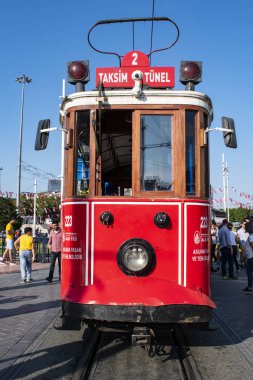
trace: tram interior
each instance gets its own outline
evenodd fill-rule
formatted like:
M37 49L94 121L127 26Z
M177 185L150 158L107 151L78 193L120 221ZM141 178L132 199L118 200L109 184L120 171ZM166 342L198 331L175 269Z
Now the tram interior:
M101 122L102 128L102 155L101 159L102 177L102 195L111 195L132 196L132 112L128 110L123 111L113 110L107 110L102 112L102 118Z

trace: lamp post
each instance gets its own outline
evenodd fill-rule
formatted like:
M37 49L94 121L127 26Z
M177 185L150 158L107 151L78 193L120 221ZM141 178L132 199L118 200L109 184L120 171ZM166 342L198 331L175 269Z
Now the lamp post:
M32 81L33 80L27 77L23 74L23 76L16 78L17 83L22 83L22 93L21 106L20 125L19 147L18 166L18 175L17 192L16 205L17 211L19 214L20 210L20 197L21 177L21 169L22 149L22 140L23 124L23 120L24 100L24 93L25 83L31 83Z
M1 171L3 170L3 166L0 166L0 193L1 191Z

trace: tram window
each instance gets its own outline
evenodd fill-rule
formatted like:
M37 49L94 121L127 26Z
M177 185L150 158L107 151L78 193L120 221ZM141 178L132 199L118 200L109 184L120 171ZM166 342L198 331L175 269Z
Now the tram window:
M81 111L77 113L77 148L76 171L76 191L77 195L82 196L86 196L89 192L90 170L90 151L89 147L90 135L90 111Z
M210 184L209 165L209 160L208 137L209 137L207 132L206 140L207 138L207 144L202 147L201 150L201 160L203 163L203 168L202 172L204 188L204 196L208 198L210 195ZM204 129L205 131L208 127L208 118L207 114L204 113Z
M132 196L132 111L126 110L104 110L102 114L102 119L101 123L102 129L102 155L101 159L102 175L102 195L111 196Z
M141 118L141 191L172 191L172 156L171 151L172 147L171 142L171 137L172 115L162 115L155 114L151 115L142 115Z
M195 194L195 121L196 111L188 110L186 110L186 118L185 125L186 131L185 129L186 147L185 151L186 157L185 156L186 165L186 193L189 194Z

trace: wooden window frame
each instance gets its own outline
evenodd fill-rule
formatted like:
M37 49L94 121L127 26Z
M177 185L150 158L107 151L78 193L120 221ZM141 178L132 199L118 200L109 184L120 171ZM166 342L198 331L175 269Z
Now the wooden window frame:
M178 177L176 174L177 171L176 158L178 154L178 143L180 139L180 135L178 125L178 111L167 109L169 110L153 110L149 109L147 110L136 110L133 112L132 129L133 152L132 159L132 188L133 196L140 197L152 197L161 198L175 196L178 192L179 182ZM141 146L140 142L141 136L141 115L165 115L172 116L172 124L171 133L173 144L171 153L172 163L172 182L174 186L172 191L151 191L141 190Z

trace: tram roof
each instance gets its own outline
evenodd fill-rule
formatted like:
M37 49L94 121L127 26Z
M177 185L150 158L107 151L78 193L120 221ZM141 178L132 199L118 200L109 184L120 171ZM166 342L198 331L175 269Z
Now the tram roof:
M194 91L189 91L181 90L183 91L171 90L155 90L151 89L143 90L143 95L139 98L134 96L131 89L113 90L106 89L103 93L102 100L99 96L99 90L78 92L66 96L61 105L61 110L65 113L70 108L84 106L98 106L98 101L101 100L103 105L144 105L153 105L162 106L166 105L179 106L194 106L201 107L207 110L208 114L213 118L213 109L211 99L206 95L202 93Z

